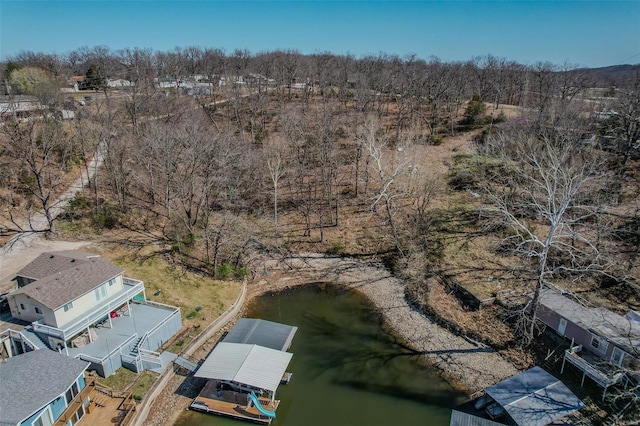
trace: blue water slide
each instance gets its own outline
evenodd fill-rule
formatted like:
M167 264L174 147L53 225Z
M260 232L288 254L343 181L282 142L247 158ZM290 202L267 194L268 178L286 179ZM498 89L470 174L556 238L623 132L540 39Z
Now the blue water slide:
M252 401L258 411L262 414L270 418L274 418L277 416L276 415L275 411L270 411L263 408L257 397L253 391L249 395L250 400Z

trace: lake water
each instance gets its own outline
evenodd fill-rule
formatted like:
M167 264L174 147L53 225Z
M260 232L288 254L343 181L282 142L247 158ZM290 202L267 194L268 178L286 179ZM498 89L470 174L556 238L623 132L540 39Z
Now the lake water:
M450 408L463 401L464 395L454 390L431 369L416 362L416 354L404 346L383 329L381 319L366 298L356 292L332 285L308 285L260 297L249 310L247 317L266 319L299 327L290 350L294 355L288 369L293 375L291 382L278 388L276 398L281 400L276 419L271 424L275 426L341 426L366 425L376 426L407 425L449 425ZM247 425L248 423L212 415L188 411L181 416L177 425Z

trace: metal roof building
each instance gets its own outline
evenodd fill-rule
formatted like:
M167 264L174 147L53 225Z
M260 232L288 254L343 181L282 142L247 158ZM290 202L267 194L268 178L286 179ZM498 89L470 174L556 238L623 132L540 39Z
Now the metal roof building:
M223 342L232 343L236 343L253 344L277 350L285 351L289 349L293 338L298 328L296 327L260 319L240 318L236 323L223 340Z
M492 419L487 417L484 410L474 410L473 405L465 410L453 410L450 426L472 425L482 425L513 424L521 426L543 426L569 415L581 409L585 406L578 397L560 381L540 367L535 367L522 373L512 377L486 389L485 393L508 415L508 419Z
M221 342L214 349L197 371L195 377L218 380L224 380L236 382L267 390L274 394L293 355L293 354L256 345L237 343Z

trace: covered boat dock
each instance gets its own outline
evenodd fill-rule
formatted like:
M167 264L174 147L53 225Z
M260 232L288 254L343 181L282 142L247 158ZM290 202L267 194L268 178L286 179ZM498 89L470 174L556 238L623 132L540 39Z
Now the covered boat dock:
M288 373L286 371L293 354L286 352L298 328L263 320L242 318L238 321L234 327L213 350L195 373L195 377L207 379L206 385L190 405L191 409L260 423L269 424L276 415L276 410L280 401L275 399L276 390Z
M540 367L535 367L485 389L485 395L478 400L467 403L453 410L450 426L475 425L489 426L505 424L513 424L521 426L541 426L549 424L571 415L584 407L582 402L567 386Z

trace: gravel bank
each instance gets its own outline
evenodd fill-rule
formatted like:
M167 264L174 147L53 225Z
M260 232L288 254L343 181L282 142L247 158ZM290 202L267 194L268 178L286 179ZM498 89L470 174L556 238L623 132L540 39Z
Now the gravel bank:
M428 318L408 305L404 296L404 284L380 266L349 259L329 258L315 254L304 254L284 261L267 260L258 270L266 268L267 274L256 279L250 288L252 294L257 295L267 291L280 289L304 283L325 281L339 283L356 289L366 295L383 315L388 326L414 349L423 353L429 363L441 371L443 376L455 386L471 393L489 386L518 373L515 367L489 347L466 340L439 326Z

